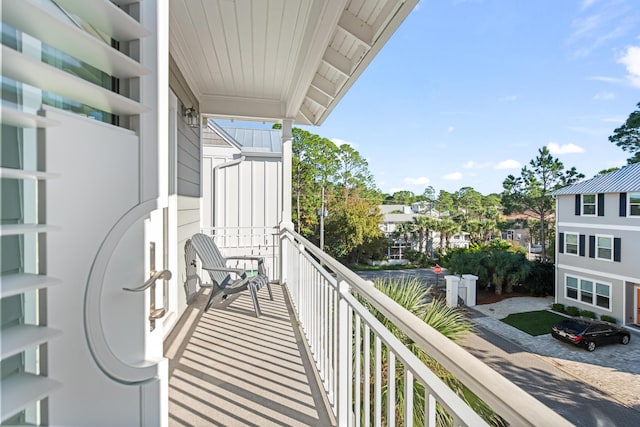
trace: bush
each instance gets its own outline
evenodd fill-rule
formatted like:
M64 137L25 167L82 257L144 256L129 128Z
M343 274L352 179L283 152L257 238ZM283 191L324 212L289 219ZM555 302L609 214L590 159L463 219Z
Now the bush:
M605 315L601 315L600 318L600 320L608 322L615 324L617 324L617 319L611 316Z
M568 314L572 316L578 316L580 315L580 311L577 307L573 306L569 306L565 308L567 313Z
M596 316L595 312L587 310L581 310L580 312L580 316L582 317L594 319L596 318Z
M553 303L555 304L552 304L552 310L559 312L565 312L565 308L564 304L557 303Z
M540 261L532 262L532 267L524 283L527 287L531 295L536 296L546 296L555 294L555 271L553 263Z

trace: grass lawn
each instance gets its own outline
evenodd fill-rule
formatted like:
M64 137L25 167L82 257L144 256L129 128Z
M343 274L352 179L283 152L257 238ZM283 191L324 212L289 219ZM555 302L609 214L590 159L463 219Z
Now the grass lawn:
M566 317L544 310L536 311L512 314L501 320L506 323L516 328L533 336L537 336L549 333L552 326L562 320L566 319Z

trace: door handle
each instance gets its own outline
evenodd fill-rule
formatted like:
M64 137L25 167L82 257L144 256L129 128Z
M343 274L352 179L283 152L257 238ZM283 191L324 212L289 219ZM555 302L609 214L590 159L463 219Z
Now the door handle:
M168 270L163 270L161 271L153 271L150 278L146 280L142 286L135 288L121 288L124 290L130 292L143 292L150 288L152 289L150 313L148 318L150 322L150 329L152 332L155 328L155 322L166 314L166 307L155 308L155 287L157 279L170 280L173 274ZM165 294L164 301L166 305L167 300Z

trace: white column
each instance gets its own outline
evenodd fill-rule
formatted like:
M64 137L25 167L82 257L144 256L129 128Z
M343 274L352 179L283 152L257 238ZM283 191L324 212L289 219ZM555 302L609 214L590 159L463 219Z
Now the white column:
M467 299L465 302L466 305L471 307L476 305L476 283L478 278L479 277L471 274L465 274L461 276L463 280L462 280L465 285L467 289L467 294L466 292Z
M291 211L291 204L292 192L291 188L292 172L292 144L293 140L292 129L293 121L289 119L283 120L282 127L282 204L282 216L280 224L281 228L288 228L293 230L292 216Z
M446 289L446 302L449 307L458 307L458 289L460 281L460 277L453 275L445 275Z

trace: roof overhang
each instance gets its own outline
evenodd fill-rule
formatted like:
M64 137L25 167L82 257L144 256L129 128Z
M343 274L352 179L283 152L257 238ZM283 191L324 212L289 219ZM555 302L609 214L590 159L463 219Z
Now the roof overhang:
M191 0L170 2L170 52L199 102L200 113L221 118L268 121L293 120L298 124L317 125L322 123L414 7L418 0Z

